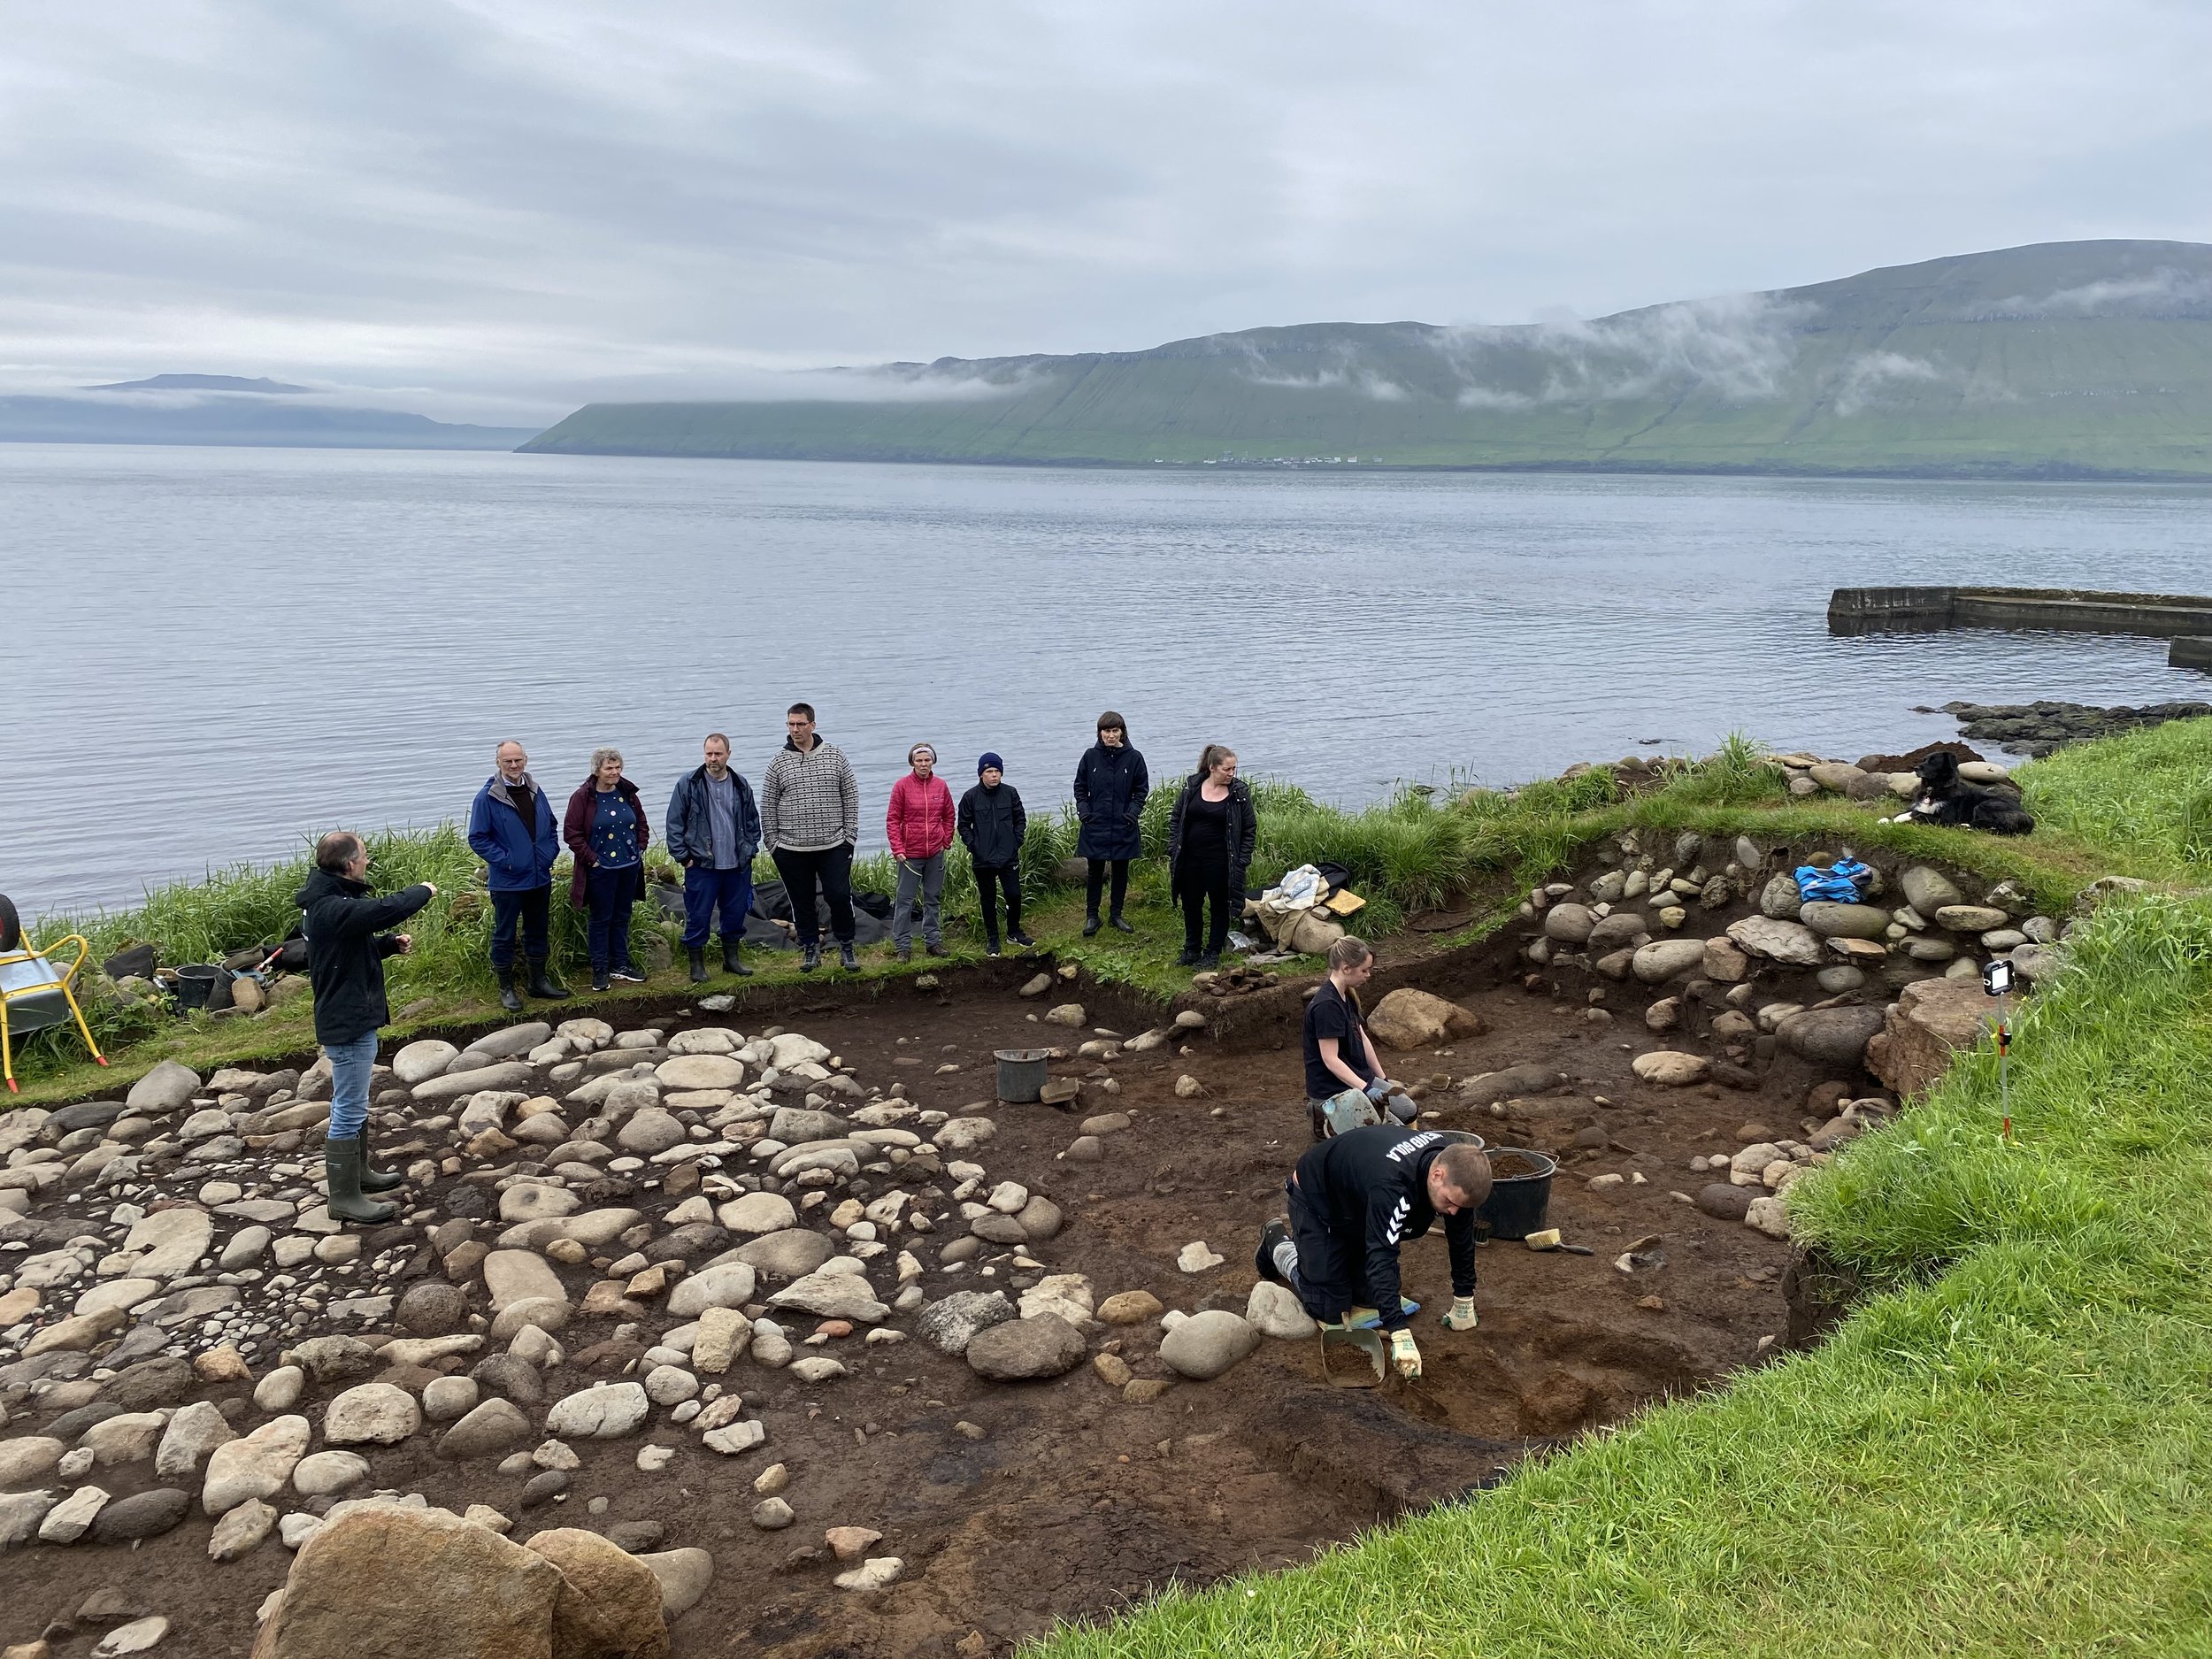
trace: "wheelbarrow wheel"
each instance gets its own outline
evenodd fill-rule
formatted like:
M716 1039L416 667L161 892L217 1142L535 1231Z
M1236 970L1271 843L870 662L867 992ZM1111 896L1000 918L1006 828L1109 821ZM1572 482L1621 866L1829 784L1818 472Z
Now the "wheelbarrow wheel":
M10 954L20 949L22 932L19 916L14 904L5 895L0 895L0 955Z

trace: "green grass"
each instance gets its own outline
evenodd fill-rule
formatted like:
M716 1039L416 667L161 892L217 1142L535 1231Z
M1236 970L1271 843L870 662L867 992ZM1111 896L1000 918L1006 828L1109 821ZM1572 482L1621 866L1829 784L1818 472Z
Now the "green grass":
M2129 873L2186 881L2212 881L2212 719L2170 722L2098 742L2074 746L2023 769L2020 777L2025 803L2043 826L2089 841L2127 862Z

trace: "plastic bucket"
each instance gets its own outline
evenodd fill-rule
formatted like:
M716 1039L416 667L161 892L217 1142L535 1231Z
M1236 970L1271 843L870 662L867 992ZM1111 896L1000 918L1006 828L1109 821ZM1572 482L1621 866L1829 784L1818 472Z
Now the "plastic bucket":
M1517 1240L1544 1228L1556 1161L1542 1153L1525 1148L1499 1148L1489 1153L1494 1175L1491 1194L1477 1210L1477 1220L1493 1238ZM1516 1169L1516 1160L1524 1162L1519 1173L1501 1173L1498 1168Z
M1048 1049L1010 1049L994 1051L997 1065L997 1098L1010 1103L1037 1103L1048 1076Z
M176 969L176 993L180 1007L187 1010L200 1010L208 1007L219 979L227 980L226 970L213 964L189 964Z

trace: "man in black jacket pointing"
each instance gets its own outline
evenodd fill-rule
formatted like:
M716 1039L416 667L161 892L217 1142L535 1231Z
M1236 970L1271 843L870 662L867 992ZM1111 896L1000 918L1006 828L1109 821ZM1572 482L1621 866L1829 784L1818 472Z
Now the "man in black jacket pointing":
M1447 1131L1411 1131L1392 1124L1356 1128L1311 1147L1300 1159L1286 1186L1291 1220L1269 1223L1255 1259L1261 1275L1294 1290L1310 1316L1330 1326L1379 1325L1389 1335L1393 1366L1406 1379L1421 1375L1421 1357L1409 1326L1412 1305L1401 1302L1399 1252L1404 1240L1425 1235L1439 1215L1444 1217L1455 1302L1441 1322L1453 1332L1474 1329L1476 1275L1474 1211L1490 1192L1493 1175L1481 1148Z

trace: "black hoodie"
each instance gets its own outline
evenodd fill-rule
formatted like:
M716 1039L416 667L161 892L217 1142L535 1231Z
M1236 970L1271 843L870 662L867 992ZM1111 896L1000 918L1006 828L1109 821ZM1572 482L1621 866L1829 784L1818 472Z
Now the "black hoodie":
M317 1039L324 1044L343 1044L372 1033L389 1019L381 960L398 949L397 941L385 931L421 910L433 896L429 887L418 885L385 898L373 897L366 884L317 869L296 896L308 941Z
M1374 1125L1350 1130L1311 1147L1297 1162L1296 1180L1301 1195L1325 1220L1347 1263L1360 1263L1364 1289L1381 1314L1384 1329L1397 1330L1409 1323L1400 1307L1399 1249L1405 1240L1424 1236L1438 1217L1425 1187L1428 1170L1437 1156L1458 1136L1448 1131L1409 1131L1394 1125ZM1443 1219L1454 1295L1469 1297L1476 1288L1475 1215L1471 1209Z

